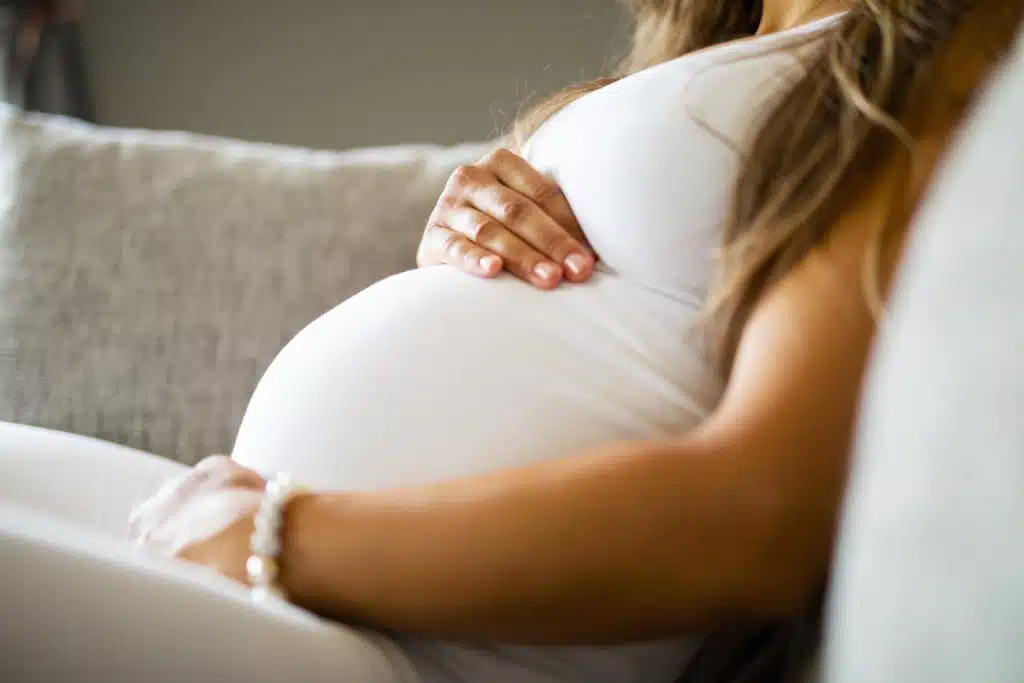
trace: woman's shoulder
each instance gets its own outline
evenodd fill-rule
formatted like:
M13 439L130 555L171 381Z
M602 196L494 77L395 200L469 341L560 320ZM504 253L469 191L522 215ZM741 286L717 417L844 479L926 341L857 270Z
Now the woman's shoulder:
M803 408L791 415L795 425L814 423L813 414L828 410L830 403L815 393L828 378L842 378L844 391L835 382L831 391L853 402L863 363L873 338L877 318L901 259L917 207L962 124L971 102L1008 52L1021 17L1024 0L1002 0L1017 9L983 16L978 11L960 23L913 87L900 121L907 135L852 179L845 199L825 232L829 236L759 299L743 331L730 384L741 388L730 391L739 397L757 395L757 387L770 387L773 397L783 392L780 383L788 387L788 400ZM981 0L979 9L996 0Z
M981 0L954 30L948 41L941 47L931 67L915 83L901 122L913 144L909 152L903 145L895 145L860 193L856 194L848 209L838 222L829 243L829 251L850 267L862 267L864 251L871 242L878 223L885 219L888 244L884 245L880 276L886 281L898 262L915 209L952 142L972 103L1012 45L1024 12L1024 0Z
M962 113L969 105L994 68L1004 57L1019 34L1024 39L1024 0L977 0L973 9L955 30L945 49L937 57L931 83L935 86L932 97L943 98Z

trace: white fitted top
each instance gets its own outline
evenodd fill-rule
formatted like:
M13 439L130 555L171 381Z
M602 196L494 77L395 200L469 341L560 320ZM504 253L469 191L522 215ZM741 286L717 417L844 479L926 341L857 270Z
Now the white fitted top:
M720 138L742 141L758 110L800 71L795 48L785 43L834 22L835 16L790 31L713 48L662 64L578 100L546 123L532 138L525 153L530 163L553 176L562 187L601 263L592 280L543 292L508 275L485 281L442 266L401 273L374 285L314 321L284 348L265 374L251 400L236 441L235 459L262 471L287 470L315 487L360 490L424 483L567 456L610 441L686 433L714 410L723 386L693 328L707 289L738 162L735 151ZM427 681L664 683L674 679L691 653L695 640L610 648L467 647L428 640L398 638Z

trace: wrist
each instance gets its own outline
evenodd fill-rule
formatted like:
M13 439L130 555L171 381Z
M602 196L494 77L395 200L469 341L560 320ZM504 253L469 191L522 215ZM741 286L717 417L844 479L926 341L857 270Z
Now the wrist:
M285 515L294 497L305 490L295 484L287 474L281 473L266 482L255 513L252 520L249 538L249 551L246 563L246 572L253 599L260 602L274 596L281 598L286 598L279 579L280 570L279 563L281 556L281 532Z
M337 594L343 579L339 570L343 570L346 564L338 560L338 556L345 554L343 547L346 536L343 526L345 517L343 510L345 499L344 495L307 492L296 496L290 503L288 511L283 520L280 571L279 581L292 602L319 612L324 611L329 604L336 612Z

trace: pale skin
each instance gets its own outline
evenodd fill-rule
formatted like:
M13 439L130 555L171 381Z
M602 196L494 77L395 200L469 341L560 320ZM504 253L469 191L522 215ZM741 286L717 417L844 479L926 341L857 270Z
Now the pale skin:
M864 259L880 221L889 221L880 270L884 292L893 273L919 197L963 113L964 102L991 66L961 54L940 69L946 92L927 98L903 122L917 141L921 173L909 183L903 156L894 155L856 192L834 223L828 240L764 295L745 326L723 401L703 426L682 438L613 444L556 461L426 487L359 494L323 492L297 498L287 513L282 582L295 603L348 622L437 636L540 644L611 643L700 631L734 618L790 616L804 608L826 579L843 488L859 392L876 326L860 287ZM544 178L530 176L521 160L505 153L484 160L473 182L492 183L491 198L515 195L534 204L509 225L457 194L483 191L473 183L455 182L439 204L420 250L421 263L449 262L473 275L492 276L504 266L540 287L572 286L572 279L586 279L594 262L577 275L566 268L565 258L588 249L557 189L545 189L533 200ZM150 546L243 581L253 513L260 500L261 477L224 458L209 459L137 511L132 532ZM765 1L765 32L842 9L838 3L806 13L809 2ZM458 229L485 222L492 237L478 244ZM559 267L558 274L537 282L534 266L542 260ZM473 265L489 255L501 260L483 270Z

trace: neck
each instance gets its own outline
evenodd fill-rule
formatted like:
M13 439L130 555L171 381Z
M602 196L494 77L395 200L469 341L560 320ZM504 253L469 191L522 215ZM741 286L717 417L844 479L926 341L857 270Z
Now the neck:
M763 8L761 20L756 35L764 35L785 30L838 13L848 8L851 0L763 0Z

